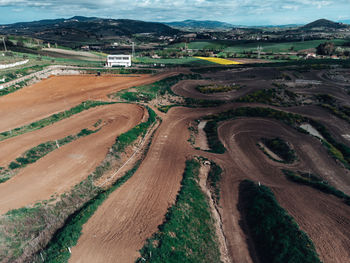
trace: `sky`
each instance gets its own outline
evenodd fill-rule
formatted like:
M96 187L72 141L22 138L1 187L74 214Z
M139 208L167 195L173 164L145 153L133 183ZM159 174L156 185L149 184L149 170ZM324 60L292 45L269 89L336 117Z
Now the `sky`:
M269 25L302 24L308 23L321 18L325 18L335 21L341 21L350 20L350 0L234 0L125 0L0 0L0 24L6 24L56 18L69 18L73 16L92 16L117 19L122 18L161 22L180 21L189 19L202 20L213 20L231 23L237 25Z

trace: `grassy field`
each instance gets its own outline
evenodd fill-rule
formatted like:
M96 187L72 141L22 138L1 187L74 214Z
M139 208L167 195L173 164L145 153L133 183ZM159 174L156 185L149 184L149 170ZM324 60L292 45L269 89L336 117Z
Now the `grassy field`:
M307 41L274 43L272 42L258 42L250 43L244 42L216 40L208 41L198 41L192 42L187 44L187 48L191 49L206 50L221 50L225 52L241 53L251 51L256 51L257 46L263 47L263 52L287 52L292 50L297 51L306 49L315 48L320 44L328 40L313 40ZM348 41L343 39L335 39L330 41L334 42L337 45L341 45ZM170 46L176 48L184 48L186 44L180 43Z
M249 51L256 51L257 46L261 46L263 48L262 52L283 52L298 51L306 49L315 48L320 44L326 42L326 40L310 40L312 41L296 42L273 43L264 42L258 43L251 43L236 45L231 46L224 49L224 52L243 53L244 51L248 52ZM346 40L340 39L331 40L337 45L341 45L346 42Z

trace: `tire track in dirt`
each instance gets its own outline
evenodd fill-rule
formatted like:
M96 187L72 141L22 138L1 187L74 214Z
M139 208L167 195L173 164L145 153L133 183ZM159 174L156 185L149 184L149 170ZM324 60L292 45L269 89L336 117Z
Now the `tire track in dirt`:
M4 213L11 209L19 208L24 206L29 205L41 200L47 200L54 194L60 194L68 190L73 186L86 178L105 157L109 148L114 142L117 136L122 133L127 131L138 124L143 118L144 114L144 110L141 106L129 104L114 104L116 105L103 106L104 110L98 108L92 109L72 119L49 126L43 131L36 131L37 135L48 133L47 136L56 136L61 132L66 133L68 128L77 127L82 127L75 123L83 118L83 123L89 120L94 121L98 118L102 119L104 124L100 131L85 137L80 138L55 150L34 163L22 169L19 173L9 180L4 183L0 184L0 214ZM42 139L37 137L37 142ZM94 110L97 110L96 114L94 114Z
M148 237L157 231L157 227L162 223L168 208L173 205L180 186L186 158L196 153L187 141L189 137L188 124L193 120L203 115L222 110L222 108L197 110L182 108L172 108L167 115L163 115L163 121L156 133L147 156L136 173L128 181L115 191L109 197L83 227L82 235L78 241L77 246L73 247L70 262L115 262L116 258L120 262L134 262L139 255L139 251Z
M112 119L119 114L125 114L125 105L119 104L115 104L111 105L106 105L95 107L74 115L69 118L60 121L41 129L26 133L0 142L0 166L6 165L13 161L23 153L28 150L42 143L63 138L67 136L76 134L85 128L96 129L93 125L101 119L103 126L107 123L109 119Z
M1 116L0 131L6 131L42 119L51 115L71 108L87 100L93 100L106 99L108 94L132 87L133 86L145 85L178 73L174 72L168 72L155 75L139 75L135 76L107 75L98 76L88 75L55 76L41 81L35 84L21 89L13 93L0 97L0 110Z
M280 170L283 166L306 171L310 170L328 180L337 187L349 193L350 186L347 172L341 168L330 158L325 150L315 138L295 132L290 128L276 121L253 118L224 122L219 128L220 137L227 147L231 162L224 162L224 173L222 183L222 207L225 235L228 240L228 245L231 257L235 257L230 245L235 243L237 233L235 229L241 219L232 220L232 214L240 215L237 210L238 186L242 180L247 179L258 181L270 187L275 194L278 201L295 219L300 226L312 239L323 262L346 262L350 257L350 208L338 199L314 189L296 184L285 179ZM292 144L300 159L296 164L288 165L276 163L268 159L258 148L256 144L259 139L267 136L271 137L280 136Z

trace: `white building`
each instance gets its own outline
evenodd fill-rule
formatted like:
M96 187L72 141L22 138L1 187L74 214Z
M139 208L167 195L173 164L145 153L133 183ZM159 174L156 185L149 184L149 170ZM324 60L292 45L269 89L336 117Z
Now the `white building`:
M131 65L131 55L108 55L107 57L107 61L106 66L109 67L117 66L130 67Z

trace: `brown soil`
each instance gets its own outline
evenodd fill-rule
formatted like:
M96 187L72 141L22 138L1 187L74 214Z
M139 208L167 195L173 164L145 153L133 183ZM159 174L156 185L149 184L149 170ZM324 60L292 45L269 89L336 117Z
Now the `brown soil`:
M237 258L234 248L236 248L237 228L240 218L237 208L238 186L243 179L249 179L260 182L272 188L279 202L295 219L300 226L312 239L323 262L346 262L350 257L350 208L338 199L306 186L302 186L286 180L280 170L283 167L311 172L319 175L343 191L349 193L350 187L348 172L341 168L330 158L325 150L317 140L310 136L301 134L275 121L259 119L241 119L239 120L226 122L219 129L220 136L227 147L230 162L226 162L222 184L222 213L224 225L224 231L228 241L228 247L232 258ZM263 136L280 136L292 144L301 160L295 164L289 165L278 164L268 159L256 146L257 141ZM234 262L246 262L244 261L234 260ZM231 217L237 215L238 219Z
M191 109L173 108L163 118L162 124L156 133L146 158L136 173L123 185L111 194L91 218L83 227L83 233L78 242L77 246L73 247L70 262L115 262L116 257L119 262L134 262L139 255L139 251L148 237L157 231L157 227L162 223L168 208L174 203L180 184L185 166L185 160L194 152L187 140L190 136L187 128L190 122L201 115L212 111L212 109L194 113Z
M33 85L24 88L18 91L5 96L0 97L0 111L2 114L0 125L0 131L4 131L18 127L46 117L52 114L69 109L77 105L86 100L92 100L107 99L107 95L117 91L135 86L151 83L174 73L165 73L157 75L123 76L119 75L106 75L100 76L88 75L66 76L57 76L51 77Z
M96 133L78 139L55 150L41 159L23 169L11 179L4 183L0 184L0 214L4 213L9 210L29 205L41 200L47 200L54 194L60 194L68 190L73 186L86 178L105 157L109 148L114 142L117 136L133 127L142 120L144 113L144 109L138 105L118 104L91 109L76 116L68 120L63 121L36 132L18 137L18 141L14 140L12 145L8 145L5 140L7 147L16 148L16 151L21 151L16 144L24 143L28 147L32 146L51 138L61 138L84 127L86 124L93 125L98 119L102 119L104 124L101 130ZM27 141L34 137L34 141ZM82 120L82 125L78 122Z

